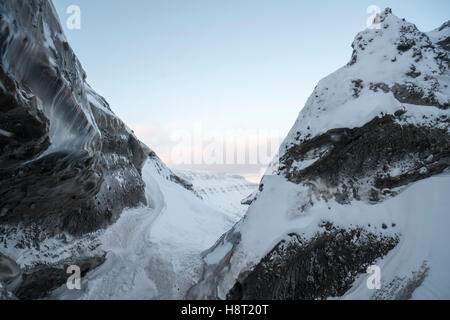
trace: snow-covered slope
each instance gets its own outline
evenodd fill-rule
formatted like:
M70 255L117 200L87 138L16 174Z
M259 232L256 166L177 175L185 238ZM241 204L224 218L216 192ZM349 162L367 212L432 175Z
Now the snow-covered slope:
M355 37L352 59L347 65L319 82L279 150L279 158L272 161L279 166L265 175L246 215L210 249L204 253L204 273L201 281L189 291L189 298L270 299L364 298L404 299L409 298L450 298L450 279L444 271L450 268L449 251L444 247L449 240L448 202L450 153L449 119L450 115L450 78L448 53L442 41L450 35L448 23L429 35L419 31L414 25L393 15L389 8L378 17L382 28L364 30ZM381 290L368 290L366 268L372 264L381 266Z
M230 209L238 207L235 203L227 204L226 198L220 197L218 203L227 210L222 212L209 205L194 193L169 179L161 172L162 164L148 160L143 169L143 178L145 182L149 205L124 212L118 221L97 238L101 250L107 252L105 263L84 277L81 291L70 291L64 286L55 291L51 297L61 299L183 299L188 289L200 279L202 271L201 252L213 245L216 240L237 221L239 215ZM202 190L200 184L214 190L221 190L220 184L226 179L228 186L236 186L236 179L244 186L246 181L235 177L195 173L185 173L186 178L193 178L194 190ZM234 202L239 203L239 198L235 198Z
M450 173L445 173L413 184L397 197L383 203L384 208L378 208L366 212L377 215L381 212L389 215L392 221L396 222L399 229L395 231L401 235L399 244L384 258L376 262L381 268L382 289L378 290L369 290L366 285L367 275L360 276L354 283L351 289L344 295L343 299L450 299L450 278L448 274L450 263L450 253L448 249L448 231L450 227L450 217L448 213L450 202L448 195L450 188ZM389 222L388 218L382 221Z
M214 173L182 170L184 171L175 170L175 173L179 176L192 183L193 189L206 203L219 210L228 214L236 219L240 219L248 208L248 206L240 202L257 190L258 185L245 180L245 178L241 176L222 173Z
M143 173L149 205L124 212L116 223L95 239L100 245L98 249L107 253L105 263L94 271L83 277L83 291L68 291L64 286L55 291L50 298L65 299L183 299L188 289L200 279L202 272L202 262L201 253L214 244L219 237L242 217L246 207L240 203L241 199L255 190L257 186L246 181L243 177L225 174L219 174L185 171L175 171L176 175L185 181L181 184L169 178L175 174L161 162L150 159L143 168Z

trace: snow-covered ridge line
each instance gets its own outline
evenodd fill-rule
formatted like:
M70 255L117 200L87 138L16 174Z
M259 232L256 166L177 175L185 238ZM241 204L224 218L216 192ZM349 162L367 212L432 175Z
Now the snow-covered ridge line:
M381 29L366 29L357 35L353 44L354 51L350 63L319 82L279 150L279 154L262 180L257 194L252 197L249 209L244 217L211 248L204 254L204 271L202 280L188 292L190 298L273 299L319 299L335 297L400 299L411 298L450 298L450 278L443 273L444 268L450 268L450 261L443 246L449 236L444 230L449 227L448 210L448 169L450 165L450 77L448 52L442 42L450 36L450 29L446 25L428 35L419 31L414 25L393 15L389 8L380 15ZM375 295L365 289L364 268L371 264L382 265L382 293ZM340 243L334 247L331 238ZM421 234L416 240L415 233Z
M404 103L442 107L447 110L450 104L448 53L432 41L435 37L430 37L426 34L421 32L412 24L393 15L390 10L386 10L381 16L381 22L380 29L366 29L357 35L352 45L354 52L350 63L320 81L300 113L299 117L280 148L281 155L291 145L318 135L332 128L351 128L361 126L380 114L392 114L402 107ZM446 27L440 31L439 39L450 36L450 28ZM413 93L416 98L409 101L401 101L401 96L409 93Z

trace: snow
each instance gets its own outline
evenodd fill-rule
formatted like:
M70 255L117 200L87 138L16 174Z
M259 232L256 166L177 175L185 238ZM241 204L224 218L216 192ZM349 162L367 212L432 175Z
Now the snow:
M271 163L263 180L263 191L257 191L257 186L235 176L183 171L174 172L193 184L195 193L172 181L171 177L174 173L157 158L150 158L142 169L148 206L125 210L116 223L104 230L75 239L67 235L42 240L41 251L33 247L22 249L16 247L28 231L19 227L15 236L5 242L5 253L24 268L39 263L55 263L75 255L92 255L106 252L106 262L83 277L82 290L68 290L64 285L53 292L52 298L65 299L183 299L188 289L201 280L204 264L215 265L232 251L229 268L218 283L219 297L224 298L240 274L251 269L278 243L290 233L297 233L306 238L314 236L322 220L332 222L336 227L349 228L363 227L370 232L400 236L400 243L387 255L375 263L382 269L382 289L376 293L366 287L367 275L361 274L342 299L394 298L418 275L424 274L423 280L411 294L413 299L450 298L450 252L447 247L450 224L449 206L450 174L446 173L416 182L400 190L398 195L374 205L357 200L347 205L320 198L306 185L291 183L277 173L277 157ZM448 35L448 28L431 32L425 37L412 25L392 15L385 15L380 30L366 30L357 35L354 45L357 56L356 63L344 67L319 82L280 149L281 156L289 146L336 128L361 126L380 114L391 114L400 109L408 111L396 120L400 124L410 124L448 128L446 122L435 122L437 118L450 117L450 111L433 107L401 103L389 92L371 90L370 84L381 82L390 87L397 83L411 83L427 90L432 87L438 102L446 103L450 94L448 72L439 75L434 71L439 69L432 49L422 49L423 58L414 65L421 75L415 78L406 76L413 60L413 49L400 54L396 48L403 27L410 28L419 45L427 46L429 39L434 42ZM70 111L82 120L79 130L67 130L76 124L58 120L57 100L44 106L52 123L62 124L51 128L52 150L81 139L83 143L92 140L99 133L91 110L95 108L116 119L106 102L83 82L84 95L73 97L82 108ZM229 228L242 235L239 243L219 242L213 250L209 250ZM315 155L293 165L299 170L308 167L321 158ZM240 200L249 196L256 199L248 208L240 204ZM390 173L394 176L402 172L401 168L393 167ZM327 187L319 181L315 181L318 191ZM123 183L123 176L115 175L119 183ZM75 68L79 76L84 72L80 68ZM45 37L50 38L48 31L44 25ZM425 80L428 75L438 82ZM1 135L9 134L0 130Z
M0 300L15 300L15 298L11 292L7 290L6 286L4 286L0 281Z
M241 176L222 173L213 173L196 171L180 170L174 172L192 183L194 189L206 203L232 216L237 220L241 218L248 208L247 206L241 204L241 200L249 196L257 189L258 185L250 182Z
M5 130L0 129L0 135L2 135L8 137L12 137L13 135L14 134Z
M108 108L106 102L103 97L102 97L95 92L87 83L85 86L87 100L90 104L91 107L97 108L99 109L105 113L115 118L117 118L115 114Z
M380 89L376 92L370 88L370 84L383 83L390 87L397 83L415 85L427 92L432 91L439 103L448 103L450 94L450 76L448 71L442 74L436 74L439 66L435 58L437 53L432 49L426 47L432 42L427 36L416 29L414 25L402 20L391 14L382 14L385 18L381 25L381 29L367 29L359 33L356 37L353 45L357 54L356 64L345 66L321 80L316 87L301 111L297 120L280 148L280 155L284 154L286 149L304 139L314 137L334 128L352 128L361 126L381 114L391 114L400 109L406 109L410 115L419 118L421 112L437 111L437 108L414 106L400 103L390 91L386 93ZM404 28L410 29L409 36L416 40L416 47L421 48L422 60L415 62L413 49L401 53L396 49ZM406 75L410 70L412 62L421 75L415 78ZM439 114L450 115L450 110L440 110ZM448 36L450 32L450 27L440 31ZM360 81L361 88L354 82Z
M327 221L345 229L362 227L370 232L400 237L400 243L386 256L376 262L382 269L382 290L376 293L368 289L365 283L367 275L360 275L352 288L343 299L394 298L418 276L423 275L423 282L418 282L418 289L411 291L413 299L450 297L450 280L445 273L450 267L450 258L446 246L450 221L448 216L450 177L448 173L423 180L397 190L400 194L374 205L359 200L346 205L318 197L308 185L295 184L276 174L277 158L272 162L263 180L263 191L257 191L257 186L249 183L240 177L188 171L172 171L157 159L149 159L142 172L149 206L126 210L117 222L99 236L100 249L107 252L105 263L84 277L82 291L69 291L62 287L55 291L53 297L77 299L183 299L189 288L200 280L204 265L216 265L227 256L231 256L229 267L218 282L219 297L223 299L241 273L248 271L278 243L290 233L300 234L307 239L317 233L320 222ZM306 104L293 128L280 149L281 156L286 148L302 139L314 137L333 128L362 126L377 116L403 109L407 112L395 120L401 124L448 127L435 119L450 116L449 111L432 107L400 103L391 92L370 89L370 84L381 82L389 86L407 82L429 89L424 77L438 69L433 50L424 50L422 59L415 67L422 75L413 79L406 76L411 66L412 52L400 53L395 49L403 26L411 27L418 41L428 42L413 26L391 15L386 15L381 30L365 30L358 35L354 43L358 62L340 69L320 82ZM449 82L448 74L432 75L440 83L435 89L436 99L444 104L448 98L449 90L444 84ZM87 97L91 106L113 115L103 100L88 88ZM238 244L220 240L212 250L207 250L230 228L242 236ZM320 158L320 150L302 161L293 164L299 171L311 165ZM194 193L173 182L171 177L174 173L193 184ZM246 207L240 204L240 199L256 198L242 219ZM331 192L319 181L315 181L316 189ZM390 172L394 177L402 169L393 167Z
M239 276L252 269L270 250L290 233L297 233L308 239L318 232L320 223L326 220L343 229L362 227L369 232L400 237L401 241L386 257L378 262L382 269L382 290L375 294L365 286L367 275L361 275L355 282L354 288L344 297L361 299L405 297L407 289L413 292L413 298L450 298L450 278L445 272L450 269L450 253L446 248L450 224L448 191L450 186L450 177L448 173L423 180L394 190L398 195L376 204L370 204L363 201L354 201L348 205L342 205L333 200L324 200L311 190L317 190L325 194L335 192L319 181L307 181L303 184L295 184L288 181L277 171L277 160L283 156L287 149L335 128L351 128L360 127L377 117L403 110L404 114L395 117L395 121L401 125L425 126L450 130L447 120L450 115L450 109L398 102L391 90L376 89L375 84L382 83L389 89L398 84L415 86L426 93L432 93L439 104L448 103L450 94L450 76L448 70L438 64L436 56L442 52L431 46L432 41L449 36L450 27L430 34L431 40L413 25L386 12L382 14L381 29L366 29L357 35L353 44L356 60L333 73L319 82L279 150L279 155L273 160L261 182L265 187L254 195L254 200L244 218L229 232L241 234L240 243L220 242L205 255L205 263L213 268L219 257L232 256L222 275L216 277L219 298L224 298ZM305 160L292 163L300 171L317 161L324 153L320 150L315 150ZM400 39L413 39L415 44L410 50L402 51L397 49ZM393 167L390 173L394 177L403 172L405 168ZM416 77L407 76L413 62L416 71L421 73ZM420 50L421 60L414 56ZM307 184L315 183L315 188L310 188ZM414 291L414 283L420 287Z
M450 20L449 20L440 27L433 30L427 33L427 34L431 40L435 43L439 42L446 39L449 35L450 24Z
M2 243L2 252L14 260L22 269L26 269L35 265L44 264L53 264L77 256L86 256L100 254L98 247L100 245L98 238L102 231L99 231L79 237L73 237L66 233L62 233L54 237L49 237L45 238L45 233L41 235L39 229L34 226L30 227L18 226L12 226L4 225L5 230L9 230L7 234L0 234L0 238ZM29 241L40 235L41 241L38 248Z
M241 193L250 185L245 179L227 175L217 176L212 174L186 173L199 189L203 188L216 190L220 194L208 196L208 201L202 200L192 192L167 179L172 172L158 160L149 159L143 169L143 178L146 184L146 193L149 206L126 210L115 224L98 237L102 250L107 251L106 262L95 270L87 274L83 279L81 291L69 291L63 286L55 291L52 298L65 299L183 299L187 290L200 279L203 265L201 253L213 245L218 238L231 227L241 216L232 210L240 207ZM234 186L231 190L232 195L226 195L228 188ZM213 206L215 198L219 202L218 206ZM217 210L219 206L224 210Z
M209 264L218 264L232 249L232 244L228 243L226 243L222 246L218 247L218 249L213 251L205 257L205 262Z
M390 282L396 279L403 279L407 280L413 277L413 273L421 270L423 265L429 268L423 283L412 293L412 299L450 299L450 278L447 273L450 268L450 253L448 246L450 223L450 217L448 213L450 202L448 195L450 188L450 175L446 174L433 177L413 184L405 191L396 197L390 200L382 207L390 213L398 224L399 232L402 236L399 244L384 258L377 262L381 269L382 290L386 290ZM373 290L369 290L365 284L367 275L362 275L356 280L353 288L342 298L347 299L370 299L377 293Z
M251 205L243 221L234 229L242 234L242 238L238 246L234 248L234 252L230 262L230 270L226 272L224 279L219 285L219 296L223 298L233 285L239 274L249 270L277 244L290 233L300 234L307 238L312 237L317 230L321 221L331 221L336 227L349 228L362 227L370 232L388 235L400 235L401 241L382 261L377 262L382 271L382 285L386 286L397 277L409 276L426 262L430 269L424 283L414 294L414 298L450 298L450 279L447 274L450 269L450 253L446 247L450 225L448 189L450 191L450 177L448 173L414 183L397 196L375 205L371 205L357 200L350 205L342 205L332 200L328 202L311 197L315 205L308 207L302 215L292 215L292 210L299 211L298 207L305 201L305 186L291 183L280 176L268 176L264 178L264 189L259 195L258 200ZM370 299L374 293L365 287L366 275L362 275L356 282L358 290L347 294L344 298ZM208 264L229 252L230 244L225 242L223 246L212 251L205 259ZM385 230L381 228L383 224L389 227Z
M48 47L53 49L56 50L55 47L54 43L52 39L52 34L48 25L44 20L43 22L43 26L44 40L44 44ZM50 57L48 58L54 61L53 57ZM54 65L56 65L55 63Z
M292 165L292 168L298 170L302 170L310 166L316 162L319 158L320 157L315 157L317 158L302 160L304 161L294 161Z

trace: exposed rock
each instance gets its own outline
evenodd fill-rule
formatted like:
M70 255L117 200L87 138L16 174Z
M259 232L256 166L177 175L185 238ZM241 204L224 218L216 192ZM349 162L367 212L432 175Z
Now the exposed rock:
M377 117L362 127L350 129L346 128L331 130L324 134L305 141L287 150L280 160L280 171L289 180L296 183L302 183L310 185L316 192L327 198L334 196L339 203L348 203L353 200L384 198L385 189L391 189L440 173L450 166L450 135L447 129L442 129L431 127L419 127L412 125L399 125L390 114L382 117ZM292 166L295 161L302 161L316 150L320 150L322 157L311 165L300 170ZM394 177L390 172L390 168L402 168ZM337 192L333 194L324 194L324 188L331 190L336 188ZM425 161L430 155L434 156L430 159ZM322 185L318 189L319 181Z
M17 300L13 293L8 290L6 285L0 281L0 301L5 300Z
M188 190L193 191L193 184L186 180L176 175L171 175L170 178L170 180L178 184L179 184Z
M8 285L19 277L21 273L21 269L20 268L15 261L8 257L0 253L0 300L15 300L17 299L13 293L9 290Z
M42 153L50 144L48 133L49 127L49 122L42 111L42 106L39 100L27 93L25 89L19 90L16 82L5 74L2 66L0 66L0 82L5 85L0 87L0 113L1 117L0 146L1 151L0 156L0 168L6 168L13 167Z
M450 36L449 36L445 33L450 27L450 20L449 20L436 30L437 36L435 40L435 43L445 50L450 51Z
M290 234L287 239L281 242L268 254L258 264L247 277L239 280L231 290L227 298L232 299L256 300L267 299L276 300L321 299L343 295L351 286L357 274L365 272L367 267L378 258L383 256L397 244L398 238L372 234L362 229L338 229L328 224L323 224L324 231L318 233L311 239L303 239L300 235Z
M28 250L27 260L22 265L24 273L21 283L16 283L13 290L17 297L23 299L43 298L53 289L64 283L68 276L65 272L66 264L78 264L84 273L104 262L96 241L90 242L94 231L104 228L116 221L124 209L147 204L141 170L151 150L140 142L133 133L112 111L105 99L99 95L87 84L85 72L64 36L55 8L50 0L34 0L24 1L6 0L0 2L0 220L0 245L9 250L13 249L19 257L22 250ZM50 252L49 242L41 246L47 240L52 238L51 245L54 252ZM4 281L0 268L0 281Z
M362 90L363 86L363 80L359 79L357 80L352 80L352 82L354 85L353 91L354 91L353 97L358 98L361 90Z
M413 272L410 278L401 278L397 277L388 284L374 293L373 299L378 300L384 300L388 299L395 300L407 300L411 299L413 293L423 282L427 276L429 271L429 266L424 262L419 270Z
M391 92L397 100L403 103L426 106L436 106L442 109L448 109L450 106L450 102L441 103L437 101L432 89L436 87L436 80L432 78L426 78L426 81L435 82L430 85L431 90L426 90L422 88L411 82L407 82L403 84L399 84L397 83L390 87L384 83L371 83L369 89L377 93L379 89L386 93ZM407 75L411 77L415 78L421 75L421 73L416 71L416 69L411 69Z
M191 287L186 294L186 298L191 300L192 299L213 300L218 299L218 287L223 278L222 278L224 270L227 270L236 247L238 246L242 236L240 232L236 230L236 226L240 224L238 223L231 230L226 233L218 240L214 246L202 253L203 257L205 257L216 249L227 244L231 245L231 250L230 248L224 257L212 265L205 264L203 271L202 278L198 284Z
M20 266L18 266L16 262L10 258L0 253L0 280L1 282L6 283L15 279L21 274L21 271Z
M53 265L39 265L34 267L23 274L22 281L18 287L14 290L14 294L20 299L25 300L32 300L46 297L51 291L66 283L70 276L67 272L68 267L71 265L75 265L79 267L81 272L81 278L88 272L96 268L105 261L105 256L97 256L95 257L72 259Z
M51 2L46 0L34 0L21 3L11 0L7 0L0 3L0 143L1 149L0 164L0 224L36 225L45 232L56 234L63 230L75 234L90 232L107 226L116 220L124 208L145 204L144 185L141 176L141 168L147 156L142 145L124 123L114 115L106 101L86 84L86 75L64 36L57 14Z

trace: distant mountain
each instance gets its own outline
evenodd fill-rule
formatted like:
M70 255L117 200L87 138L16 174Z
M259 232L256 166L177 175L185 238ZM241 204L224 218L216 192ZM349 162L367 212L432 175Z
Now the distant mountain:
M450 261L447 247L450 225L449 207L450 121L449 22L429 33L420 32L415 25L397 17L387 8L377 19L380 29L367 29L359 33L352 44L353 53L349 63L319 82L279 150L279 157L272 162L279 165L264 176L245 216L210 249L204 253L204 278L190 290L188 298L271 299L325 299L333 297L370 299L450 298ZM381 289L375 290L365 284L368 278L367 268L372 265L380 267Z
M193 185L193 189L205 202L223 212L228 214L235 219L240 219L249 207L245 204L241 201L245 199L257 190L258 185L248 181L242 176L223 173L219 173L192 171L185 170L181 171L175 170L176 174L188 181Z

